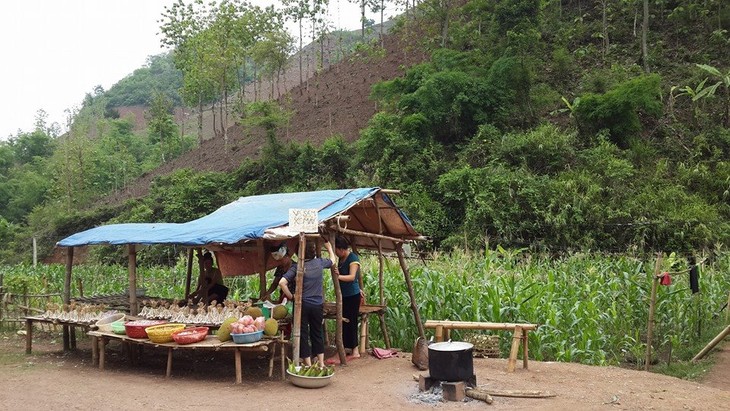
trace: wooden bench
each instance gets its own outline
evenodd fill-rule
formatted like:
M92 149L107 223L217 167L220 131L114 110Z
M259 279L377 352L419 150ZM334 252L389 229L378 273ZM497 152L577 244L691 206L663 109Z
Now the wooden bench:
M426 320L425 328L435 329L435 342L441 342L450 339L450 330L455 329L489 330L513 331L513 339L509 358L507 372L514 372L521 340L523 351L523 368L528 370L528 332L536 330L539 325L533 324L478 322Z
M369 315L377 315L379 320L381 330L386 348L391 348L391 344L384 317L386 308L384 305L375 305L363 304L359 306L360 326L360 342L358 347L362 355L367 354L367 347L369 343L369 338L368 334L369 330ZM336 319L336 303L332 302L324 302L324 319ZM326 344L330 344L328 340ZM325 331L325 337L327 334Z

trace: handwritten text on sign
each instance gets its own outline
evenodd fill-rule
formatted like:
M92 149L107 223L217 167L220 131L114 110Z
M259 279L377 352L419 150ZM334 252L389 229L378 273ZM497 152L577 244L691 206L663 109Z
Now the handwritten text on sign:
M318 209L289 209L289 227L292 231L310 233L314 233L318 232Z

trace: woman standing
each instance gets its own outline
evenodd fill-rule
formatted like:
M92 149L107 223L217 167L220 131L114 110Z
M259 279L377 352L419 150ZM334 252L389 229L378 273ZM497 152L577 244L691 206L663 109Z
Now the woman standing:
M349 321L342 323L343 343L347 353L349 350L350 359L359 358L360 354L358 348L358 325L359 309L361 302L360 275L360 260L358 255L350 250L348 242L344 237L338 236L335 240L335 249L334 251L338 258L339 282L342 294L343 302L342 308L343 318Z
M300 355L306 365L311 365L314 357L320 366L324 366L324 356L323 309L324 300L323 295L323 269L332 269L333 261L329 259L325 259L316 257L316 247L314 241L307 241L305 250L303 282L302 287ZM292 290L296 283L297 266L302 262L297 262L292 264L288 271L280 278L279 285L284 295L290 300L295 299ZM325 239L325 247L329 255L333 254L332 246Z

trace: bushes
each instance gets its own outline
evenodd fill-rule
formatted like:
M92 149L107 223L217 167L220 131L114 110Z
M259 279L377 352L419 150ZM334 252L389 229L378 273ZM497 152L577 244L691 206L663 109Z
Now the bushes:
M578 127L582 136L589 137L604 129L609 130L609 139L621 148L628 148L631 140L643 129L639 116L643 114L657 118L661 114L662 106L660 99L661 92L659 86L660 79L658 75L647 75L624 82L602 95L592 94L586 94L582 96L580 102L575 108L575 114Z

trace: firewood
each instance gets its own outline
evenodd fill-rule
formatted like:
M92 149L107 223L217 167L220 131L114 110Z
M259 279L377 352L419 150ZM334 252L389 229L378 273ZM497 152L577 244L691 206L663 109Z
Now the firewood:
M554 397L557 395L547 391L533 390L510 390L488 389L482 390L493 396L511 397L530 398L545 398Z
M466 396L475 399L483 401L489 404L493 404L493 399L491 395L484 390L478 389L466 389L465 392Z

